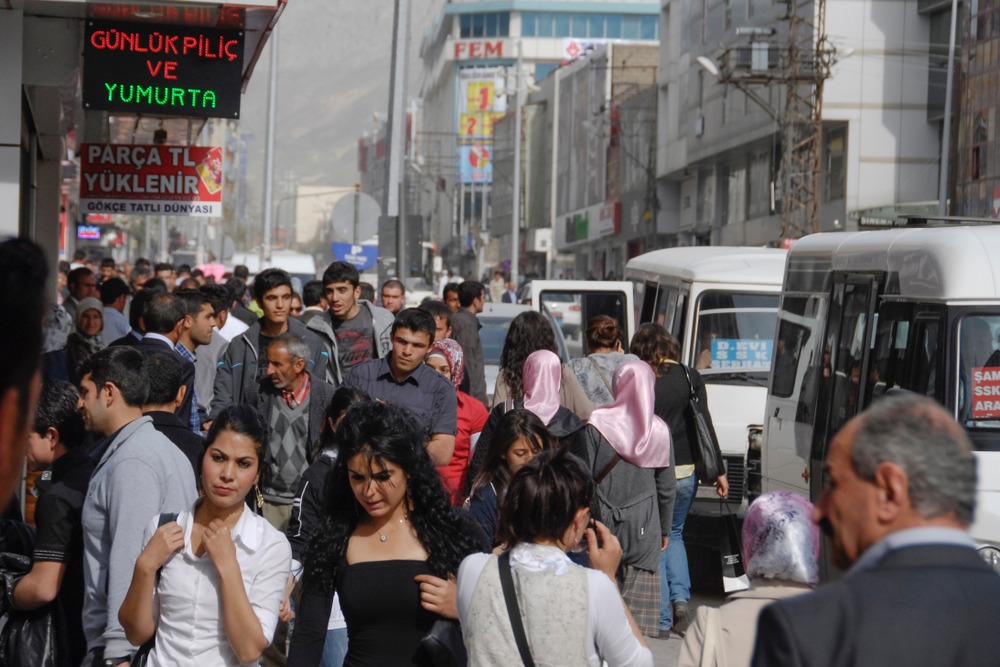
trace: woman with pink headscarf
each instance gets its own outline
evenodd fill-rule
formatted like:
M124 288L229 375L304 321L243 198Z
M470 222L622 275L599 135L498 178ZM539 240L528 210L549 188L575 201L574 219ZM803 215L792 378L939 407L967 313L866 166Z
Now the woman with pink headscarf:
M536 415L545 425L549 433L561 442L569 443L583 431L585 424L574 412L560 404L560 392L563 373L562 362L558 355L548 350L539 350L530 354L525 361L522 375L524 394L523 398L504 401L495 405L476 445L470 462L468 479L471 483L482 466L488 448L497 425L504 414L514 409L524 409Z
M628 361L618 365L612 377L613 403L595 409L581 438L574 442L573 453L583 459L597 484L594 518L607 526L620 542L623 552L617 582L627 605L644 635L658 637L661 599L659 568L660 552L667 547L676 490L670 433L666 424L654 414L654 391L655 377L650 367L642 361Z
M489 417L484 404L458 389L464 377L464 358L461 346L454 339L445 339L434 342L425 358L425 364L447 377L455 387L457 394L457 429L454 452L448 464L437 468L442 483L449 495L454 506L462 506L465 499L466 480L469 464L470 448L479 437Z

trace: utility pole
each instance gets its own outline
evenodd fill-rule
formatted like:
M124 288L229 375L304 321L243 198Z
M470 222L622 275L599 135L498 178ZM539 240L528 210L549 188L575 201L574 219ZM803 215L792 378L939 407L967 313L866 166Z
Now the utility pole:
M385 173L382 208L385 216L395 223L393 229L397 245L395 275L401 277L405 275L405 193L403 189L405 181L403 171L405 155L406 101L407 90L410 11L410 0L395 0L392 56L390 74L389 105L386 139ZM387 272L384 262L380 268ZM380 281L389 276L380 276Z
M160 239L158 253L160 263L169 261L169 248L167 226L166 216L161 214L159 225Z
M942 134L941 162L939 178L939 197L938 214L944 216L948 214L948 192L951 127L953 100L955 54L956 44L956 23L958 7L958 0L952 0L951 7L949 46L946 85L946 95Z
M522 40L518 39L515 93L516 97L515 112L515 141L513 183L514 190L513 197L512 224L512 253L510 275L510 280L515 283L515 289L518 284L520 236L520 220L521 164L522 124L522 101L526 90L522 83L522 66L523 62L522 49Z
M268 119L266 131L265 186L264 198L263 231L259 254L259 270L264 270L264 262L269 262L271 258L271 246L274 168L274 141L276 118L276 102L278 55L278 27L276 24L271 33L271 62L269 82L268 107Z
M736 34L750 36L750 44L727 48L718 59L718 65L706 56L696 59L702 67L721 82L734 85L773 117L778 124L782 138L781 181L781 237L798 236L819 231L819 213L822 194L822 101L824 84L836 59L835 49L825 35L826 0L782 0L787 5L788 37L784 46L777 45L774 28L753 27L737 28ZM784 108L774 109L750 85L785 85L786 99Z
M151 247L151 216L147 215L145 217L145 226L144 243L143 258L149 259Z

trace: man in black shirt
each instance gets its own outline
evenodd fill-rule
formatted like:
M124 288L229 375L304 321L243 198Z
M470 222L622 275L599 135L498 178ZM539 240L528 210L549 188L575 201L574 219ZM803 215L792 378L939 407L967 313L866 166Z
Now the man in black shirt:
M145 354L143 360L149 383L149 390L146 401L142 408L143 414L151 418L155 429L161 433L182 451L192 464L196 480L200 478L202 456L204 451L204 438L194 432L174 414L183 401L187 390L182 383L182 370L180 362L168 352L155 351Z
M84 447L85 429L82 417L77 408L79 393L70 383L56 381L44 385L35 416L34 427L28 438L27 459L29 469L43 472L36 481L32 491L38 498L35 509L36 536L33 568L18 583L14 591L14 598L19 610L34 610L59 598L65 613L68 635L69 664L79 664L85 655L87 644L82 625L84 591L83 548L81 513L90 477L95 464Z

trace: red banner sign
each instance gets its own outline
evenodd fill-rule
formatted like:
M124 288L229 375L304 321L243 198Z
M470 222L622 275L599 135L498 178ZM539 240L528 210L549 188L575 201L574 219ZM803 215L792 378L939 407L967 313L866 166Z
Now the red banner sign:
M83 144L81 154L80 211L87 214L102 213L220 217L222 213L222 151L220 147L108 144Z
M994 367L972 368L972 419L985 419L1000 416L1000 368Z

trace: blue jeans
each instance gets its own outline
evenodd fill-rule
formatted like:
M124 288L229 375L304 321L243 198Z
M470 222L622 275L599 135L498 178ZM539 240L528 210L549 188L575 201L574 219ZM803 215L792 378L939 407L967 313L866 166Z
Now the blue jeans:
M348 632L346 628L329 630L328 629L324 646L320 667L342 667L345 659L348 647Z
M694 499L697 488L697 477L693 474L686 478L678 480L668 547L660 556L661 602L660 629L665 630L672 626L672 601L687 601L690 597L690 577L686 552L682 535L686 519Z

